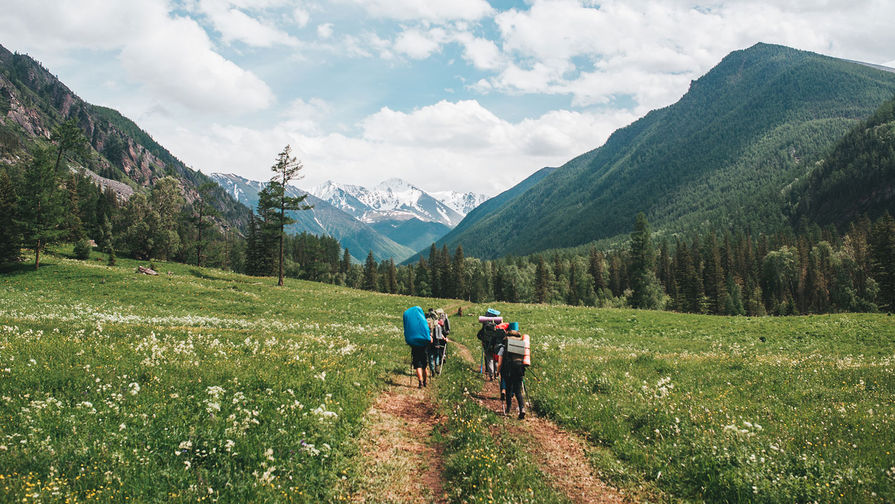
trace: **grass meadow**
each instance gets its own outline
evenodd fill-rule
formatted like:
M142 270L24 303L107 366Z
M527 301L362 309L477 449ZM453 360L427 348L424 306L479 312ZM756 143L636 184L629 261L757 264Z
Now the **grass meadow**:
M350 499L350 482L362 460L356 451L366 409L387 384L386 377L410 365L401 330L401 312L410 305L456 307L460 301L414 299L291 280L278 289L274 280L159 262L160 277L134 274L135 262L122 259L109 268L98 256L88 263L50 255L38 272L25 265L0 273L0 502L336 502ZM592 462L602 476L618 486L645 485L658 489L664 500L695 502L895 502L895 321L885 314L846 314L781 318L714 317L628 310L495 304L533 338L533 365L526 383L535 411L584 436L595 446ZM447 486L454 502L563 502L546 485L519 442L489 443L497 418L468 397L480 381L461 360L450 358L434 392L447 422L436 438L444 445ZM476 353L475 317L454 318L452 334ZM480 313L485 307L463 303L465 313ZM502 458L518 460L509 470Z

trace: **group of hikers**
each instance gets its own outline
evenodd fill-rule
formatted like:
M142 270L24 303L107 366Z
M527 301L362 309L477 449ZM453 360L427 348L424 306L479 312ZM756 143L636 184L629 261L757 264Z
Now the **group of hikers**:
M499 311L489 308L484 316L478 318L482 326L477 335L482 347L483 359L480 371L492 381L498 377L500 381L500 397L505 403L504 413L509 415L512 405L512 398L516 398L520 420L525 418L524 381L525 369L530 365L529 335L520 333L517 322L504 322ZM416 375L419 388L427 387L429 379L440 374L445 359L450 329L450 321L442 308L436 310L429 308L425 315L420 307L416 306L404 311L404 324L405 342L410 345L412 366Z

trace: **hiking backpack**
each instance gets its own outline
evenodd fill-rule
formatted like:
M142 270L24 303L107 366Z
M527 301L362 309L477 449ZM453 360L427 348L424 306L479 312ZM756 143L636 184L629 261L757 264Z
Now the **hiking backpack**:
M417 347L429 345L430 339L430 333L429 328L421 307L415 306L406 310L403 314L403 326L406 345Z

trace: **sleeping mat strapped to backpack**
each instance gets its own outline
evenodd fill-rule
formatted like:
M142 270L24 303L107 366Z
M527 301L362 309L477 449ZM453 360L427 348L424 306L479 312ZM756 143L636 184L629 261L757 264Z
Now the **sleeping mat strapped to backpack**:
M403 314L403 323L404 335L406 344L416 347L427 346L430 342L430 333L427 321L422 308L417 305L406 310Z

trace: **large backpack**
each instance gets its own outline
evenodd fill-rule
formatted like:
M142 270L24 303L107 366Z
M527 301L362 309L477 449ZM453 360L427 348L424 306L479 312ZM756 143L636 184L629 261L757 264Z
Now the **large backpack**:
M427 346L430 341L430 333L426 318L421 307L415 306L406 310L403 315L403 325L405 340L406 344L416 347Z
M443 320L443 332L445 336L446 336L450 334L450 324L449 319L446 314L442 313L440 315L440 320Z
M490 351L494 354L498 353L499 346L502 346L507 335L505 329L500 327L497 325L490 325L489 334L490 347Z
M441 324L435 323L432 330L432 341L434 346L440 348L446 346L446 339Z

